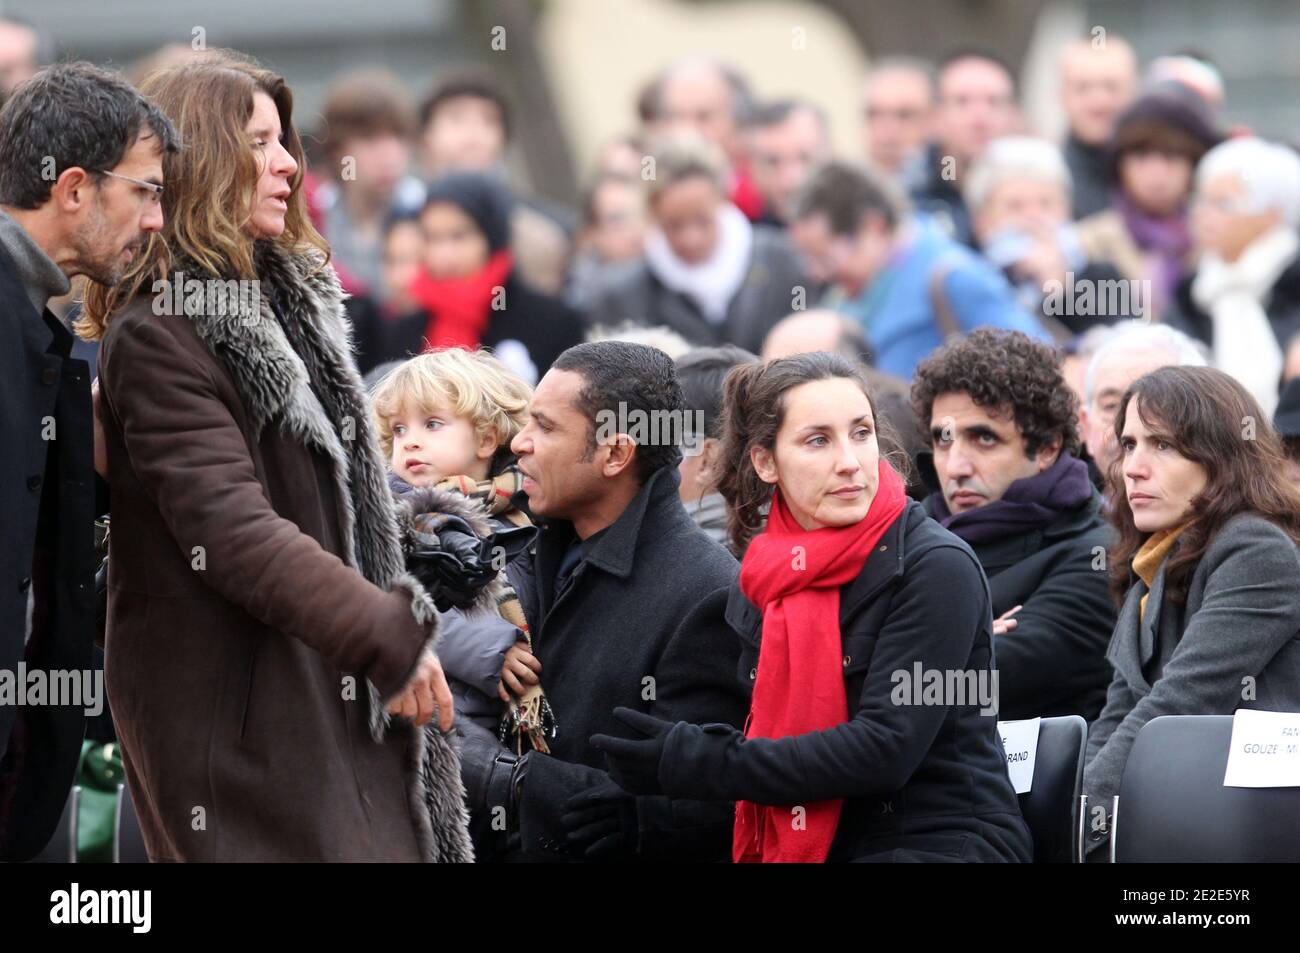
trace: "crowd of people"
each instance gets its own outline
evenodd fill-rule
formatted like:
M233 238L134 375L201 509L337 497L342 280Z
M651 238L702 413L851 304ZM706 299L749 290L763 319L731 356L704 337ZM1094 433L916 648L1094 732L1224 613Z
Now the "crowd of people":
M1014 69L988 51L880 59L862 81L863 155L837 156L817 102L760 99L728 64L696 56L672 63L644 85L626 134L603 147L575 215L510 181L511 101L488 72L445 75L417 106L398 77L372 70L344 75L327 93L320 129L300 133L286 79L234 50L166 51L133 78L82 62L0 69L0 282L5 410L2 669L103 670L110 711L89 721L77 705L0 706L0 847L8 860L34 856L49 838L90 745L115 744L151 860L1032 861L1035 848L1009 777L997 721L1079 714L1088 721L1089 860L1104 857L1112 802L1138 731L1155 716L1300 710L1300 161L1294 147L1224 126L1224 88L1207 57L1187 50L1141 65L1126 42L1073 42L1058 61L1066 138L1058 144L1027 131ZM932 697L897 690L914 673L958 673L990 694ZM97 517L112 528L99 554L93 544Z

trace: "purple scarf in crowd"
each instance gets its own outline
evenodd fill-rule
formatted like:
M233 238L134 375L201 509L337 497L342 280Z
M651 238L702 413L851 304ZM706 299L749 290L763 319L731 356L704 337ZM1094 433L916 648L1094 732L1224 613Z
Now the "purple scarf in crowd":
M1088 499L1093 491L1086 464L1073 456L1062 453L1051 467L1035 476L1013 481L1000 499L952 516L941 492L932 493L929 503L930 515L957 536L971 544L984 543L1045 525L1055 520L1062 512L1077 507Z
M1156 255L1158 262L1157 272L1152 276L1155 313L1160 313L1173 296L1178 283L1185 273L1185 259L1193 245L1186 209L1181 209L1173 215L1161 217L1154 216L1140 209L1124 195L1119 194L1116 205L1129 233L1141 250Z

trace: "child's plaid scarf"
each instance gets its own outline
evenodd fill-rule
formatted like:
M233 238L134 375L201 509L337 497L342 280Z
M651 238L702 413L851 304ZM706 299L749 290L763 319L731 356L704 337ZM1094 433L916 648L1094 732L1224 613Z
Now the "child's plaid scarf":
M522 698L512 699L502 720L500 734L501 741L514 747L517 754L522 754L525 736L534 750L549 754L546 736L555 734L555 718L541 687L538 683L529 687ZM511 504L511 498L522 489L522 474L513 465L494 478L478 482L465 475L448 477L437 484L437 488L460 493L483 504L490 515L516 526L527 526L532 524L525 514ZM497 604L499 615L522 632L531 653L532 647L529 627L520 602L503 568L498 575L502 593Z

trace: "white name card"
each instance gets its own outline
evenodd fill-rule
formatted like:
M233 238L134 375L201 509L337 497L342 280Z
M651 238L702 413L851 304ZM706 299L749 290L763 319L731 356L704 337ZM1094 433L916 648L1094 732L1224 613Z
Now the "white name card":
M1041 718L1023 720L998 722L998 727L1006 754L1008 773L1014 789L1017 794L1027 793L1031 790Z
M1239 708L1234 715L1230 749L1225 774L1224 785L1235 787L1300 787L1300 713L1274 712Z

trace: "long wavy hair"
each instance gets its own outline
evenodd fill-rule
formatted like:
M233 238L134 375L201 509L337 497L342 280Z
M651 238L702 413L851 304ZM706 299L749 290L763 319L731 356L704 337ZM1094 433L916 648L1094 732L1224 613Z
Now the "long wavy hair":
M1240 513L1251 512L1279 526L1295 541L1300 543L1300 493L1288 479L1282 442L1256 400L1233 377L1210 367L1163 367L1136 380L1125 393L1115 421L1115 437L1121 442L1130 401L1137 397L1136 411L1147 429L1161 434L1179 454L1203 467L1208 478L1204 489L1190 501L1188 517L1195 520L1184 532L1166 567L1166 595L1173 603L1183 603L1195 568L1226 522ZM1124 455L1121 451L1107 474L1114 491L1110 515L1120 537L1110 556L1112 595L1119 604L1130 586L1132 558L1150 535L1136 528L1124 481Z
M264 92L275 103L283 132L283 144L299 165L292 179L284 232L272 241L295 254L317 249L325 263L329 256L328 244L310 223L302 186L306 165L301 139L292 122L293 95L283 78L233 50L212 50L155 72L141 82L140 91L158 105L178 129L183 146L178 153L164 156L163 231L151 235L142 253L119 285L110 287L87 281L82 315L75 325L78 334L89 341L100 338L113 313L140 293L150 292L155 281L168 279L177 259L187 259L217 278L255 279L254 239L248 230L254 192L261 169L245 132L257 92Z
M828 352L811 352L782 358L763 363L740 364L729 373L723 386L723 416L718 487L727 504L728 535L734 551L742 557L750 541L763 530L775 487L759 478L749 457L754 446L772 450L784 418L786 393L797 385L824 379L844 378L853 381L867 398L872 411L880 453L906 481L911 465L894 428L879 415L876 401L861 369L843 356Z

